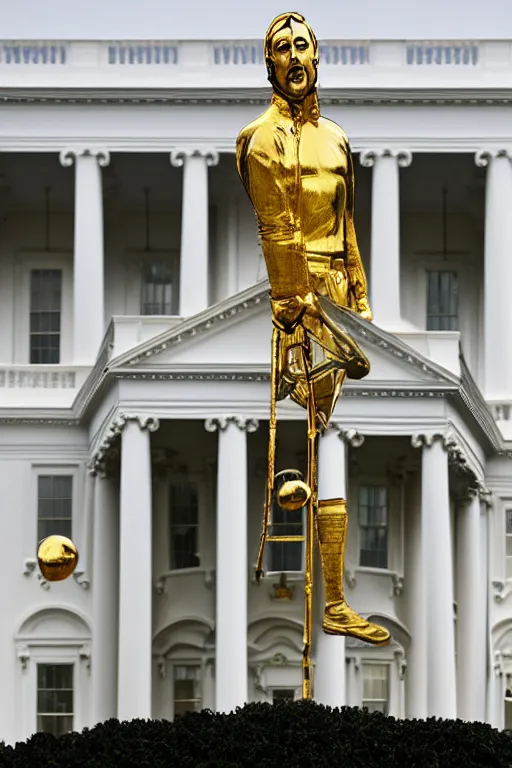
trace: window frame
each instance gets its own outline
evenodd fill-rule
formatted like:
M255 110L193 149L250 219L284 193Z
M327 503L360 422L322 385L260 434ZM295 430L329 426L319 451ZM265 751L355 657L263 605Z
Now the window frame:
M363 659L361 663L361 709L366 706L365 702L370 702L368 703L385 701L386 705L386 710L384 714L388 716L392 708L391 695L391 674L392 676L391 662L384 659ZM365 670L370 667L382 667L386 669L387 675L386 681L387 693L386 699L365 699L364 696Z
M460 330L460 321L461 317L460 310L460 273L458 269L450 268L436 268L426 268L426 288L427 292L425 322L425 329L429 332L444 332L448 331L457 332ZM431 274L435 274L439 275L442 273L450 274L455 276L456 286L456 294L455 298L456 306L456 313L455 315L457 328L438 329L432 328L428 328L429 322L429 318L434 317L439 318L443 317L445 318L452 317L452 315L444 315L440 314L434 315L429 312L429 299L430 277Z
M510 513L512 523L512 504L506 502L503 507L504 551L504 567L505 581L508 581L512 580L512 552L509 556L507 553L507 547L509 538L511 542L511 551L512 549L512 529L510 533L507 532L507 513ZM508 572L509 561L511 572L509 576Z
M50 477L53 481L54 477L69 478L71 482L70 509L70 514L69 518L55 518L53 519L65 520L69 519L71 524L70 527L71 529L68 538L73 539L74 531L74 519L73 515L74 507L74 499L76 491L75 484L75 477L73 473L60 472L48 474L42 472L38 472L36 481L37 487L37 536L38 542L45 538L40 536L39 527L41 520L49 520L53 518L41 518L39 514L39 506L41 499L39 492L40 486L40 479L44 477L46 478ZM61 533L57 535L65 535L67 534Z
M84 539L83 523L85 512L83 506L84 500L84 467L77 462L50 464L36 462L31 465L31 491L29 500L30 510L25 517L27 528L24 532L24 541L32 541L31 553L36 552L39 543L38 534L39 517L38 512L38 490L39 476L53 475L58 476L72 476L71 525L72 538L78 548L83 548Z
M171 697L172 717L173 721L176 716L176 704L177 700L175 694L175 682L176 684L175 672L178 667L193 667L199 669L199 689L200 695L198 699L180 699L180 701L200 701L201 707L200 712L204 707L204 681L205 669L202 660L189 661L176 659L172 661L170 665L171 669L171 682L172 684ZM193 712L197 710L189 710Z
M391 548L390 544L391 534L392 533L391 526L390 502L391 498L390 489L390 483L384 482L377 482L359 483L357 487L358 535L358 568L364 569L368 569L386 572L390 571ZM386 531L386 566L371 565L361 564L362 544L363 541L361 519L361 503L360 505L361 491L364 488L384 488L386 496L386 523L385 527ZM367 528L370 527L376 528L378 526L363 526Z
M180 279L180 250L176 248L168 248L164 249L152 248L148 251L141 249L126 249L125 254L125 308L124 315L147 318L160 318L180 317L180 295L179 291ZM142 304L143 272L151 263L166 261L168 259L172 274L172 304L177 311L169 315L142 315Z
M21 300L14 302L13 319L13 363L41 367L63 365L71 365L73 358L73 252L40 251L33 250L29 251L18 250L14 253L15 265L14 269L15 297ZM48 364L44 363L30 363L30 317L31 295L31 272L38 269L60 270L62 274L61 291L61 308L60 353L59 363Z
M75 731L75 717L76 691L75 682L76 678L75 663L66 661L67 662L59 661L50 663L38 661L36 663L36 728L40 717L48 716L61 717L71 717L72 723L72 728L64 733ZM43 713L39 711L39 695L40 691L57 690L70 690L68 689L52 689L39 687L39 668L43 666L50 666L54 667L61 666L71 667L71 674L72 708L71 713L47 712ZM39 733L49 732L37 729Z
M29 360L31 365L55 365L60 364L61 354L62 332L62 311L63 277L62 269L55 269L41 268L41 269L30 269L30 294L29 317ZM34 277L36 273L53 273L59 278L58 281L59 296L58 309L34 309L32 301L34 284ZM46 360L37 362L32 359L33 341L43 336L53 337L58 339L58 344L56 348L58 351L57 360ZM36 331L32 330L32 315L40 315L46 315L54 314L59 316L58 330L42 331L40 330Z
M176 574L197 573L205 570L210 559L208 551L208 527L207 523L209 496L207 478L204 473L196 472L188 472L184 474L169 472L165 480L167 487L167 501L165 513L166 549L166 566L165 573ZM197 485L198 505L197 547L198 565L184 568L171 568L171 484L180 482L193 482Z

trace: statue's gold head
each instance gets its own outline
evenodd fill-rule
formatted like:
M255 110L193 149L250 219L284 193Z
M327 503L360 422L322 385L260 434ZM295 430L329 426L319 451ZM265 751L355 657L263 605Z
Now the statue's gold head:
M288 12L279 15L271 23L266 33L264 47L268 78L272 84L273 88L289 101L298 102L303 100L316 86L318 62L318 47L316 38L311 28L302 15L296 12Z

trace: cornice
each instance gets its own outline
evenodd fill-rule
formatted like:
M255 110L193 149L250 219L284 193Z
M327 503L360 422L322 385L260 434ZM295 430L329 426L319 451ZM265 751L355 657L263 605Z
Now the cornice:
M130 88L70 88L66 89L44 88L13 88L0 89L0 104L106 105L113 104L153 105L164 104L190 105L205 104L251 104L267 106L271 95L270 88ZM477 104L485 106L508 105L512 103L512 88L461 88L443 89L421 88L323 88L319 86L320 105L372 105L397 106L439 105L464 106Z

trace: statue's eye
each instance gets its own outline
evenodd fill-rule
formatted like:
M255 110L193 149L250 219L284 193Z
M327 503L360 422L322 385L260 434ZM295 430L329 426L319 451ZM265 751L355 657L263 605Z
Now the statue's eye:
M290 44L286 41L284 41L280 43L279 42L276 48L279 53L287 52L290 48Z

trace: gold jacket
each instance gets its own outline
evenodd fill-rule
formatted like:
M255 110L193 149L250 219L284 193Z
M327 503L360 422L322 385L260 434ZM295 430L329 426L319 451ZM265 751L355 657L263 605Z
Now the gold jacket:
M368 309L367 283L358 248L354 225L354 180L352 156L348 140L342 129L333 122L320 116L317 95L315 90L301 104L291 104L274 91L270 107L259 117L240 131L235 148L238 170L257 215L260 236L271 288L271 296L275 300L304 295L311 291L327 296L336 303L361 312Z

